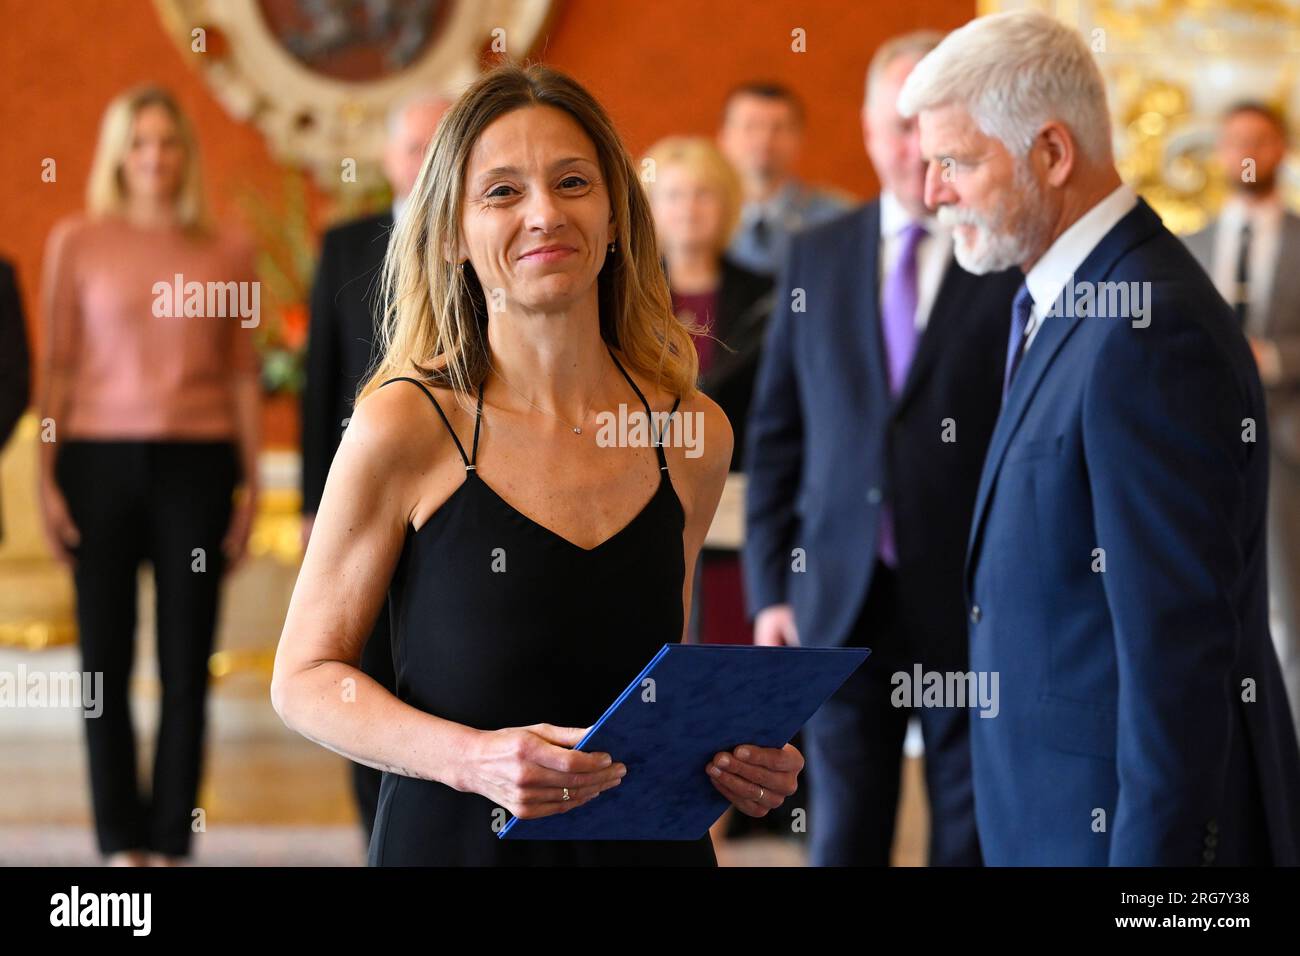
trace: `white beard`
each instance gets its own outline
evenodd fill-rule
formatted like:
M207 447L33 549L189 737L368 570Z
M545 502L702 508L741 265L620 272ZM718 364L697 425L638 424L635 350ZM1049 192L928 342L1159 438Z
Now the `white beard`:
M990 230L983 222L974 222L976 234L974 242L968 243L960 232L954 232L954 255L960 266L968 272L978 275L1002 271L1029 259L1023 238L1011 233L1003 233Z
M971 242L964 238L963 233L954 229L954 255L961 267L970 273L978 275L1005 270L1034 258L1047 230L1046 223L1033 219L1035 214L1041 215L1045 208L1043 193L1025 164L1017 161L1012 192L1018 203L1013 209L998 209L994 221L979 213L946 206L938 208L937 217L941 225L951 229L959 225L974 227L975 237Z

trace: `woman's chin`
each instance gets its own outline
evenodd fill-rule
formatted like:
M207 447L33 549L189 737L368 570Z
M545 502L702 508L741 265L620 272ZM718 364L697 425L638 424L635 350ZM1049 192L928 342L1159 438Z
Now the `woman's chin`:
M579 288L570 276L555 275L546 277L530 284L529 288L517 296L516 300L525 311L542 312L552 312L563 311L571 307L588 292L589 288Z

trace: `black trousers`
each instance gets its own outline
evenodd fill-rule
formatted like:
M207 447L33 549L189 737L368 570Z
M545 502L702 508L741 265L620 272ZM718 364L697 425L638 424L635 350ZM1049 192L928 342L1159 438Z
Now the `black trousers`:
M925 771L930 823L929 864L933 866L979 866L982 862L975 822L969 729L970 712L963 708L894 706L892 674L911 671L918 659L911 636L913 629L899 596L896 573L879 563L847 646L871 647L872 654L805 725L807 775L811 780L808 825L812 866L880 866L889 865L899 799L903 743L910 716L920 717L925 749ZM920 661L925 669L936 669L933 662Z
M187 856L202 764L209 658L213 648L224 559L221 543L229 523L239 470L238 452L231 442L69 440L59 444L54 472L80 534L74 576L83 671L103 674L101 715L85 720L95 824L99 848L103 854L143 848L175 856ZM157 657L162 690L162 704L150 793L142 796L137 775L136 746L129 705L129 680L133 665L137 616L137 572L142 560L152 564L156 587Z

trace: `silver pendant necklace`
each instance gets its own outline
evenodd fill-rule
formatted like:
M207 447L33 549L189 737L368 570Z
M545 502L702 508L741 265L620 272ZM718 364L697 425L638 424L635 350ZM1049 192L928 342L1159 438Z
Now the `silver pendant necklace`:
M497 370L497 375L520 397L532 407L552 417L568 426L575 435L582 435L581 422L585 421L586 416L590 408L594 395L598 392L608 370L608 363L606 363L596 386L583 411L578 424L574 424L555 413L541 407L526 396Z

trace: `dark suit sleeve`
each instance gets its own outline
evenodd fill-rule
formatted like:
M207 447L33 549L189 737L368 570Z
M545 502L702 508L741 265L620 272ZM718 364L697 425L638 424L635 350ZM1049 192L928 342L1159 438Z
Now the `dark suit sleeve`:
M341 318L336 310L339 272L337 234L328 232L323 239L321 255L311 293L309 330L305 365L306 377L302 400L302 509L305 514L314 513L318 508L342 424L338 419L337 397L340 387L340 340Z
M1155 321L1143 330L1118 321L1101 349L1083 402L1084 438L1099 546L1105 550L1104 590L1113 624L1118 673L1117 804L1111 827L1110 865L1190 865L1198 861L1203 827L1214 816L1224 787L1234 695L1242 693L1229 682L1241 632L1234 602L1244 569L1239 541L1247 495L1245 480L1249 456L1266 454L1265 445L1244 443L1242 419L1252 415L1246 380L1235 375L1221 349L1193 322L1169 313L1189 305L1154 300Z
M24 315L14 271L8 263L0 261L0 448L6 443L14 427L29 403L30 391L30 359Z
M787 579L791 561L790 548L797 520L794 504L802 470L803 442L803 415L800 405L794 345L794 323L803 317L791 310L791 292L798 280L799 241L795 240L783 270L752 396L745 436L744 470L747 475L745 540L743 558L747 612L750 619L767 606L788 602Z

